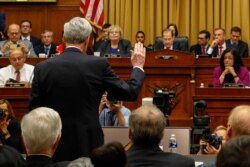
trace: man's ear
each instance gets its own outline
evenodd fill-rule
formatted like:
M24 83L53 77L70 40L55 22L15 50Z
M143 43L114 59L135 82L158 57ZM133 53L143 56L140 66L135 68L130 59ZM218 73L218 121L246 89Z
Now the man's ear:
M229 123L227 126L227 134L226 139L227 141L232 138L232 135L233 131L232 133L233 130L231 125Z

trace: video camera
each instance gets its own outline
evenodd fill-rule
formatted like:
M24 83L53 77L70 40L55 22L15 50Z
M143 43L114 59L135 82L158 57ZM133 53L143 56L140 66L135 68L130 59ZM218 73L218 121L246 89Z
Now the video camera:
M205 115L205 110L207 106L206 101L202 100L198 100L200 101L194 102L193 107L193 123L195 127L202 127L200 128L208 127L210 123L210 117L207 115Z
M217 135L217 134L212 132L209 130L205 130L204 132L203 130L202 139L203 140L205 141L217 149L219 148L219 147L222 143L222 137Z
M2 118L6 116L6 110L2 109L0 109L0 118Z
M158 90L155 92L155 96L153 98L153 104L157 106L163 113L166 117L167 116L171 115L171 107L169 101L171 98L175 97L175 91L172 90L168 91L162 90Z

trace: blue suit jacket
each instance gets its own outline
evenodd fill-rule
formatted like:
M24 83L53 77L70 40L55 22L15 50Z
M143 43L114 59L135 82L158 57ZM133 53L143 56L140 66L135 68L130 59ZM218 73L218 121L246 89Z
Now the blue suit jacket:
M34 50L35 50L37 57L39 54L40 53L45 53L44 45L42 44L38 45L37 48L36 46ZM56 54L56 45L52 43L51 46L49 53L49 54L48 58L49 56L50 58L51 54Z
M226 41L226 45L227 47L236 49L240 54L241 57L249 57L249 51L248 44L245 42L241 40L239 40L238 45L236 47L231 44L231 40L229 39L227 40Z

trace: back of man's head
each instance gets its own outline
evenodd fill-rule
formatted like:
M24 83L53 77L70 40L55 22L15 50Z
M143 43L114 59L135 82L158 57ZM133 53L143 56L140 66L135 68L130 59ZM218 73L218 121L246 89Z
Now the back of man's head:
M166 119L161 111L155 106L151 104L146 104L133 111L129 119L130 137L134 144L141 145L158 145L160 142L164 134L164 129L166 125Z
M250 165L250 160L249 162L250 156L250 136L248 135L242 135L244 136L239 136L234 138L229 141L223 146L216 159L216 167L249 167Z
M229 138L242 135L250 135L250 106L248 105L238 105L240 106L236 106L231 112L228 119L228 136Z
M68 22L64 24L64 35L63 33L64 40L66 43L73 44L78 44L84 42L90 35L92 31L92 28L90 24L86 19L79 17L74 17Z
M36 154L40 153L45 150L52 149L50 148L55 146L54 145L59 139L61 135L62 124L61 121L59 114L54 110L46 107L41 107L31 111L22 118L21 125L22 135L25 147L28 154Z

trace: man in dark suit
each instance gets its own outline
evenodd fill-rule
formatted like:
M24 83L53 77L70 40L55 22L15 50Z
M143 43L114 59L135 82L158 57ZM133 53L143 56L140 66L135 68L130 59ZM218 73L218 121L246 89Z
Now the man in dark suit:
M40 39L34 36L31 36L32 28L32 24L30 20L23 20L20 22L21 32L21 40L27 40L31 42L33 46L34 49L37 45L39 45L41 41L40 40Z
M98 119L98 107L103 93L107 91L109 100L136 100L143 84L145 75L143 69L145 61L145 49L141 43L135 44L135 48L132 52L131 61L133 68L130 79L126 82L116 76L106 58L92 56L86 55L86 51L92 29L88 21L83 18L76 17L64 24L64 33L63 37L66 45L64 52L59 56L47 60L39 63L35 67L30 100L30 109L42 106L47 106L54 109L59 112L62 120L62 137L57 150L54 156L55 160L72 160L82 156L87 156L92 149L104 144L104 140L103 132Z
M145 105L133 111L129 119L129 136L131 140L132 144L131 148L127 152L127 160L128 166L135 167L145 167L143 166L152 167L194 167L195 165L194 160L190 158L176 153L164 152L160 149L159 144L164 134L164 129L166 125L166 119L162 112L155 106L151 104L152 105Z
M190 52L193 53L194 56L201 55L206 55L207 53L208 47L209 49L209 44L210 36L211 36L209 31L205 30L203 30L199 32L198 39L198 43L190 47Z
M56 54L57 50L56 52L56 46L53 42L53 32L49 30L45 30L41 35L41 41L42 43L34 48L35 52L37 55L38 57L40 53L45 54L45 57L51 57L51 56Z
M154 50L161 50L165 49L174 50L184 51L188 51L188 49L185 45L184 43L173 40L175 39L173 31L170 29L164 29L162 33L162 40L157 40L155 44L154 45Z
M245 42L241 40L240 41L241 35L241 29L238 27L236 26L231 28L231 39L226 40L227 47L228 46L236 50L239 52L241 57L249 57L249 53L248 44Z
M44 107L39 108L35 109L30 112L23 117L21 122L22 136L23 142L26 149L27 155L26 159L27 167L43 167L47 166L54 167L66 167L69 163L68 161L64 161L56 163L53 163L52 158L54 154L60 140L61 136L62 123L59 114L54 110L50 108Z

